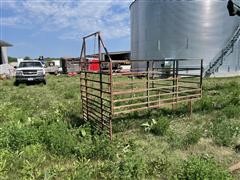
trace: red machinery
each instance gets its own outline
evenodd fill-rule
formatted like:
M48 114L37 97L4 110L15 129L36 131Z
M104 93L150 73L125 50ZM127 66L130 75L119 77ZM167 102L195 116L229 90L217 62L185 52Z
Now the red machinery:
M98 72L100 70L100 66L99 59L97 58L90 58L86 59L88 60L88 71Z

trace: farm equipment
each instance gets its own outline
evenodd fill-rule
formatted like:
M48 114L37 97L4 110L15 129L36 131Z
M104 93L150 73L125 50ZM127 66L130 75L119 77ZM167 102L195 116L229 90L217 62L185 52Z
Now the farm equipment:
M65 74L74 73L72 72L76 73L79 73L80 71L80 59L78 58L61 58L60 61L63 73Z
M98 72L100 69L99 58L98 57L90 56L88 57L87 58L88 63L89 61L88 68L87 66L88 71Z
M51 61L49 61L45 63L45 72L51 74L55 74L56 76L59 72L59 66L56 65L55 62Z

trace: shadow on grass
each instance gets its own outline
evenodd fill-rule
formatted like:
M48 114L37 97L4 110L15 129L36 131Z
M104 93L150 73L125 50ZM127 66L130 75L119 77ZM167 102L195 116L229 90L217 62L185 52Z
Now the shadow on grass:
M67 118L68 118L68 123L69 123L71 127L76 128L77 128L86 124L86 123L82 117L78 114L72 113L70 113Z
M144 111L131 113L119 116L114 118L112 122L113 133L123 132L128 130L140 128L141 124L151 120L153 119L157 119L161 117L166 117L167 119L172 120L176 118L183 117L188 115L188 109L186 105L182 105L184 106L180 106L174 110L170 109L172 108L156 109L146 110ZM76 128L77 128L86 124L86 121L77 113L71 112L66 116L67 120L71 127Z
M42 86L47 85L43 82L39 81L26 81L28 82L24 82L20 83L14 82L14 86L21 87L19 88L23 87L28 86L33 86L38 85Z
M187 116L189 114L188 109L186 105L182 106L180 106L177 108L173 110L172 109L172 108L157 109L153 109L140 112L136 112L125 115L122 115L113 119L113 132L115 133L119 132L123 132L127 130L139 128L141 125L141 124L146 122L152 119L157 119L161 117L165 117L169 119L170 120L174 119L174 118Z

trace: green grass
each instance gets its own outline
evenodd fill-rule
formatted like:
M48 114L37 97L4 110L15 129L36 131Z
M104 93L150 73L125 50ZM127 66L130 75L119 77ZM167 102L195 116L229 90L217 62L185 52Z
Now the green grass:
M0 81L0 179L240 179L240 172L232 174L228 171L228 167L240 161L240 154L235 147L240 144L240 77L226 78L219 78L204 80L204 94L202 100L194 103L193 114L191 118L187 116L187 104L179 105L175 111L168 109L145 111L130 114L116 118L113 122L114 137L112 143L104 135L100 135L88 124L83 124L81 117L81 111L79 77L53 76L47 76L47 85L21 85L16 88L13 84L14 80ZM153 118L157 122L146 130L142 127L142 123L151 123Z

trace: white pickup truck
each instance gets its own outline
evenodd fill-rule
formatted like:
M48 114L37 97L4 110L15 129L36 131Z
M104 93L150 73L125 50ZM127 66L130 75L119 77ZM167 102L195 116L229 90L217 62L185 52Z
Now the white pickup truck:
M37 60L23 60L25 61L21 61L18 68L16 70L16 76L15 85L18 85L23 82L41 82L45 84L46 84L45 73L44 67L43 66L41 62Z

